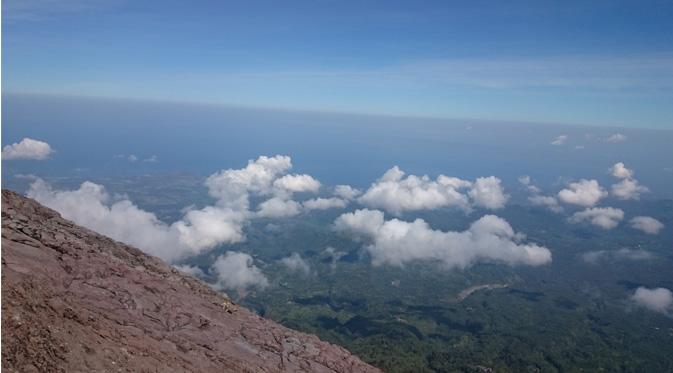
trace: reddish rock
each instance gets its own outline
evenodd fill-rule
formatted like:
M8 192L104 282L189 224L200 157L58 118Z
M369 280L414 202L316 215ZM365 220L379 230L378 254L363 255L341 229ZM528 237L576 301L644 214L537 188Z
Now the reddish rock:
M8 190L2 190L2 370L8 372L288 372L379 372L344 349L320 340L316 337L291 330L259 316L232 302L200 281L177 271L156 258L61 218L58 213Z

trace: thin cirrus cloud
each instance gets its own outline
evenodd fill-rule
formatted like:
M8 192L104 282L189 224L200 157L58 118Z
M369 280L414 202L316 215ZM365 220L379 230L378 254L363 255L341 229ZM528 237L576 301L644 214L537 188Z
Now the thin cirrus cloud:
M361 209L351 213L342 214L334 221L334 229L351 235L366 242L364 247L371 256L373 265L387 265L402 266L413 261L431 261L440 263L448 268L466 268L478 262L500 262L512 265L527 265L536 266L550 263L552 259L551 253L547 248L531 243L522 243L524 236L515 232L505 220L492 215L486 215L471 224L468 230L460 232L433 230L422 218L409 222L396 219L385 220L383 212L376 210Z
M482 207L493 210L503 208L510 197L505 193L500 180L494 176L478 178L473 182L443 175L439 175L436 179L432 180L427 176L406 175L399 167L395 166L387 171L384 175L375 182L358 198L358 202L365 206L372 208L379 208L396 215L407 211L430 210L446 207L456 207L465 211L471 211L474 206Z
M581 255L582 260L587 263L594 264L611 259L616 260L649 260L656 257L651 252L640 249L634 249L622 248L617 250L599 250L587 252Z
M620 143L624 142L628 139L627 136L620 133L616 133L609 136L605 139L605 142L610 143Z
M23 138L20 142L7 145L2 148L2 160L46 160L54 152L50 145L46 142L29 138Z
M568 139L568 136L566 135L560 135L556 137L549 143L552 145L558 146L565 145Z

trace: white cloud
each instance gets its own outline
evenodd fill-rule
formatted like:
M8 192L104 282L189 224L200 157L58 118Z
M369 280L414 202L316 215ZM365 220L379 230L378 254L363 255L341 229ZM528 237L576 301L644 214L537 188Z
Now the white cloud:
M466 196L458 191L455 185L456 180L444 177L435 181L430 180L428 176L419 177L414 175L404 177L405 173L396 166L389 170L366 191L357 201L369 207L382 208L394 214L399 214L406 211L429 209L436 209L441 207L454 206L467 210L469 206L469 202ZM469 185L468 181L463 185Z
M534 194L537 194L541 192L539 188L537 186L533 185L531 177L527 175L523 175L518 178L519 183L523 186L523 188Z
M292 200L288 200L278 197L273 197L259 204L258 209L257 216L260 217L274 218L289 217L295 216L301 213L301 205L297 202Z
M361 194L361 191L352 187L348 185L337 185L334 190L334 195L343 199L347 200L351 200L355 198Z
M594 264L602 260L611 258L615 259L632 260L648 260L656 257L651 252L640 249L635 250L626 248L615 250L604 250L592 251L582 254L581 258L586 262Z
M198 210L191 207L184 210L182 219L170 225L160 221L154 214L142 210L127 199L113 200L101 185L86 182L76 191L54 191L43 180L36 180L28 191L29 196L58 211L65 217L93 230L138 247L146 252L171 262L209 250L219 245L240 242L246 239L243 228L249 220L258 217L285 217L299 214L303 210L299 203L289 199L288 190L306 190L300 184L309 185L318 182L307 175L294 175L279 184L281 192L273 184L291 168L291 158L284 156L267 157L263 156L255 160L250 160L245 168L223 170L210 176L205 182L211 196L217 199L215 204ZM257 214L249 210L249 197L271 195L271 198L259 204Z
M558 146L563 145L567 142L568 138L568 136L566 135L559 135L550 142L551 145L555 145Z
M48 158L53 152L52 148L48 143L41 141L28 138L23 138L19 143L15 143L5 146L2 151L2 160L9 160L20 159L31 160L43 160Z
M504 219L491 215L487 215L472 223L468 230L461 232L445 232L431 229L425 221L420 219L410 222L394 219L386 221L381 211L364 209L341 215L335 222L335 230L349 233L368 242L365 247L372 257L372 263L376 265L387 264L401 266L409 262L420 260L438 261L448 267L466 268L479 261L499 261L509 264L542 265L551 262L551 253L547 248L532 244L522 244L523 235L514 232L512 228Z
M311 270L309 264L303 259L301 257L298 253L294 252L291 255L280 260L280 263L284 265L291 271L295 272L299 272L305 275L311 274Z
M626 200L634 199L635 200L639 199L641 194L649 192L648 188L639 184L639 183L634 177L634 171L625 167L625 166L621 161L611 166L610 171L613 176L623 180L618 183L611 186L612 194L619 199Z
M343 257L347 255L347 253L330 246L331 247L327 247L323 252L324 253L322 254L331 259L330 266L332 272L334 272L336 269L338 261Z
M318 191L321 185L320 182L315 179L309 175L305 174L300 175L286 175L274 181L273 186L285 191L292 192L312 192L314 193Z
M612 194L619 199L626 200L638 200L641 194L649 192L648 188L642 185L635 179L624 179L620 182L612 185Z
M153 163L158 162L158 156L156 155L151 155L150 157L143 159L143 162Z
M573 214L569 220L573 223L577 223L585 221L588 221L592 224L600 227L604 229L610 229L615 228L624 217L624 212L620 209L609 207L604 208L588 208L583 211Z
M227 251L225 254L218 257L211 267L211 272L218 277L214 287L221 290L229 289L238 290L245 290L251 288L265 289L268 285L268 281L260 269L253 264L253 258L249 255L244 253Z
M615 133L606 138L605 141L608 143L619 143L623 142L627 140L627 136L624 135L620 133Z
M658 220L648 216L636 216L630 220L630 224L632 228L640 230L648 234L658 234L660 230L664 228L664 224Z
M238 210L243 209L248 209L249 205L249 194L268 195L272 193L272 184L276 178L290 170L292 166L291 157L278 155L273 157L261 156L256 160L250 160L245 168L241 169L229 169L218 172L208 177L205 183L209 190L209 194L218 200L218 204L228 206Z
M618 162L613 165L609 170L612 176L613 176L620 179L628 179L633 178L634 174L633 170L627 168L624 163L620 162Z
M488 177L483 177L477 178L468 194L474 202L475 205L491 209L499 209L504 207L509 197L509 196L504 193L504 190L501 185L501 180L493 176Z
M636 290L631 299L639 305L656 312L662 313L667 315L671 313L673 306L673 294L669 289L663 288L649 289L645 287L638 287Z
M446 207L457 207L465 211L470 211L472 207L470 203L470 198L474 205L494 209L502 208L509 197L504 193L500 179L492 176L477 179L474 183L459 178L440 175L434 180L426 176L407 175L396 166L387 171L383 176L370 186L358 200L362 204L368 207L383 209L393 214L398 215L406 211L425 210L431 210ZM470 188L466 193L462 190Z
M191 249L192 253L186 252L185 255L194 255L206 250L213 248L221 244L241 242L245 240L245 236L243 232L243 226L248 218L248 213L244 211L237 211L227 208L223 208L215 206L208 206L200 210L191 210L187 211L181 220L172 224L171 227L179 232L179 243L183 246Z
M127 159L128 161L133 163L138 161L139 159L136 155L132 154L131 154L129 155L128 155Z
M541 206L545 207L554 212L560 213L564 210L559 204L557 198L552 196L534 195L528 197L529 202L536 206Z
M570 183L566 189L561 190L558 194L559 199L563 202L588 207L593 206L601 199L607 196L608 194L599 184L596 180L590 180L582 179L577 182Z
M305 210L324 210L332 208L344 208L348 203L348 201L340 198L332 197L330 198L316 198L304 201L302 204Z
M84 182L79 189L71 191L55 191L42 180L38 179L31 184L27 194L31 198L59 212L66 218L95 231L139 248L148 253L159 257L169 262L200 253L219 244L239 242L243 240L242 225L245 219L245 213L211 207L187 212L183 219L171 225L164 224L152 213L142 210L127 199L113 200L103 186L89 182Z
M557 198L552 196L547 196L541 195L542 190L533 184L531 179L527 174L518 178L520 184L528 191L533 194L527 198L531 204L537 206L541 206L545 207L554 212L559 213L563 211L563 208L560 206Z
M195 266L184 264L186 265L174 265L173 267L182 272L186 274L190 275L194 277L204 278L205 274L203 270L197 266Z

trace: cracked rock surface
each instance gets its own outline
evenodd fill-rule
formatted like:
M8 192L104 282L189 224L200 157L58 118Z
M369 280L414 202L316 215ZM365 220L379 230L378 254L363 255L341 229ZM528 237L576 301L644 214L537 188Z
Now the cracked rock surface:
M380 370L366 364L342 348L320 340L315 336L297 332L265 319L235 304L200 281L177 271L157 258L146 255L139 250L88 230L60 217L58 213L12 191L2 190L2 370L10 372L376 372Z

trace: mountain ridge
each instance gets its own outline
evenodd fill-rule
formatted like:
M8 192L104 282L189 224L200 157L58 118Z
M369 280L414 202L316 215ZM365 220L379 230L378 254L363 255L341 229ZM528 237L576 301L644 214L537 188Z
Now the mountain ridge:
M91 231L62 218L58 213L14 192L2 189L2 368L8 371L85 371L89 372L126 371L149 372L160 371L191 372L214 371L251 372L380 372L342 348L320 340L315 336L298 332L261 317L234 303L199 280L184 274L135 248Z

